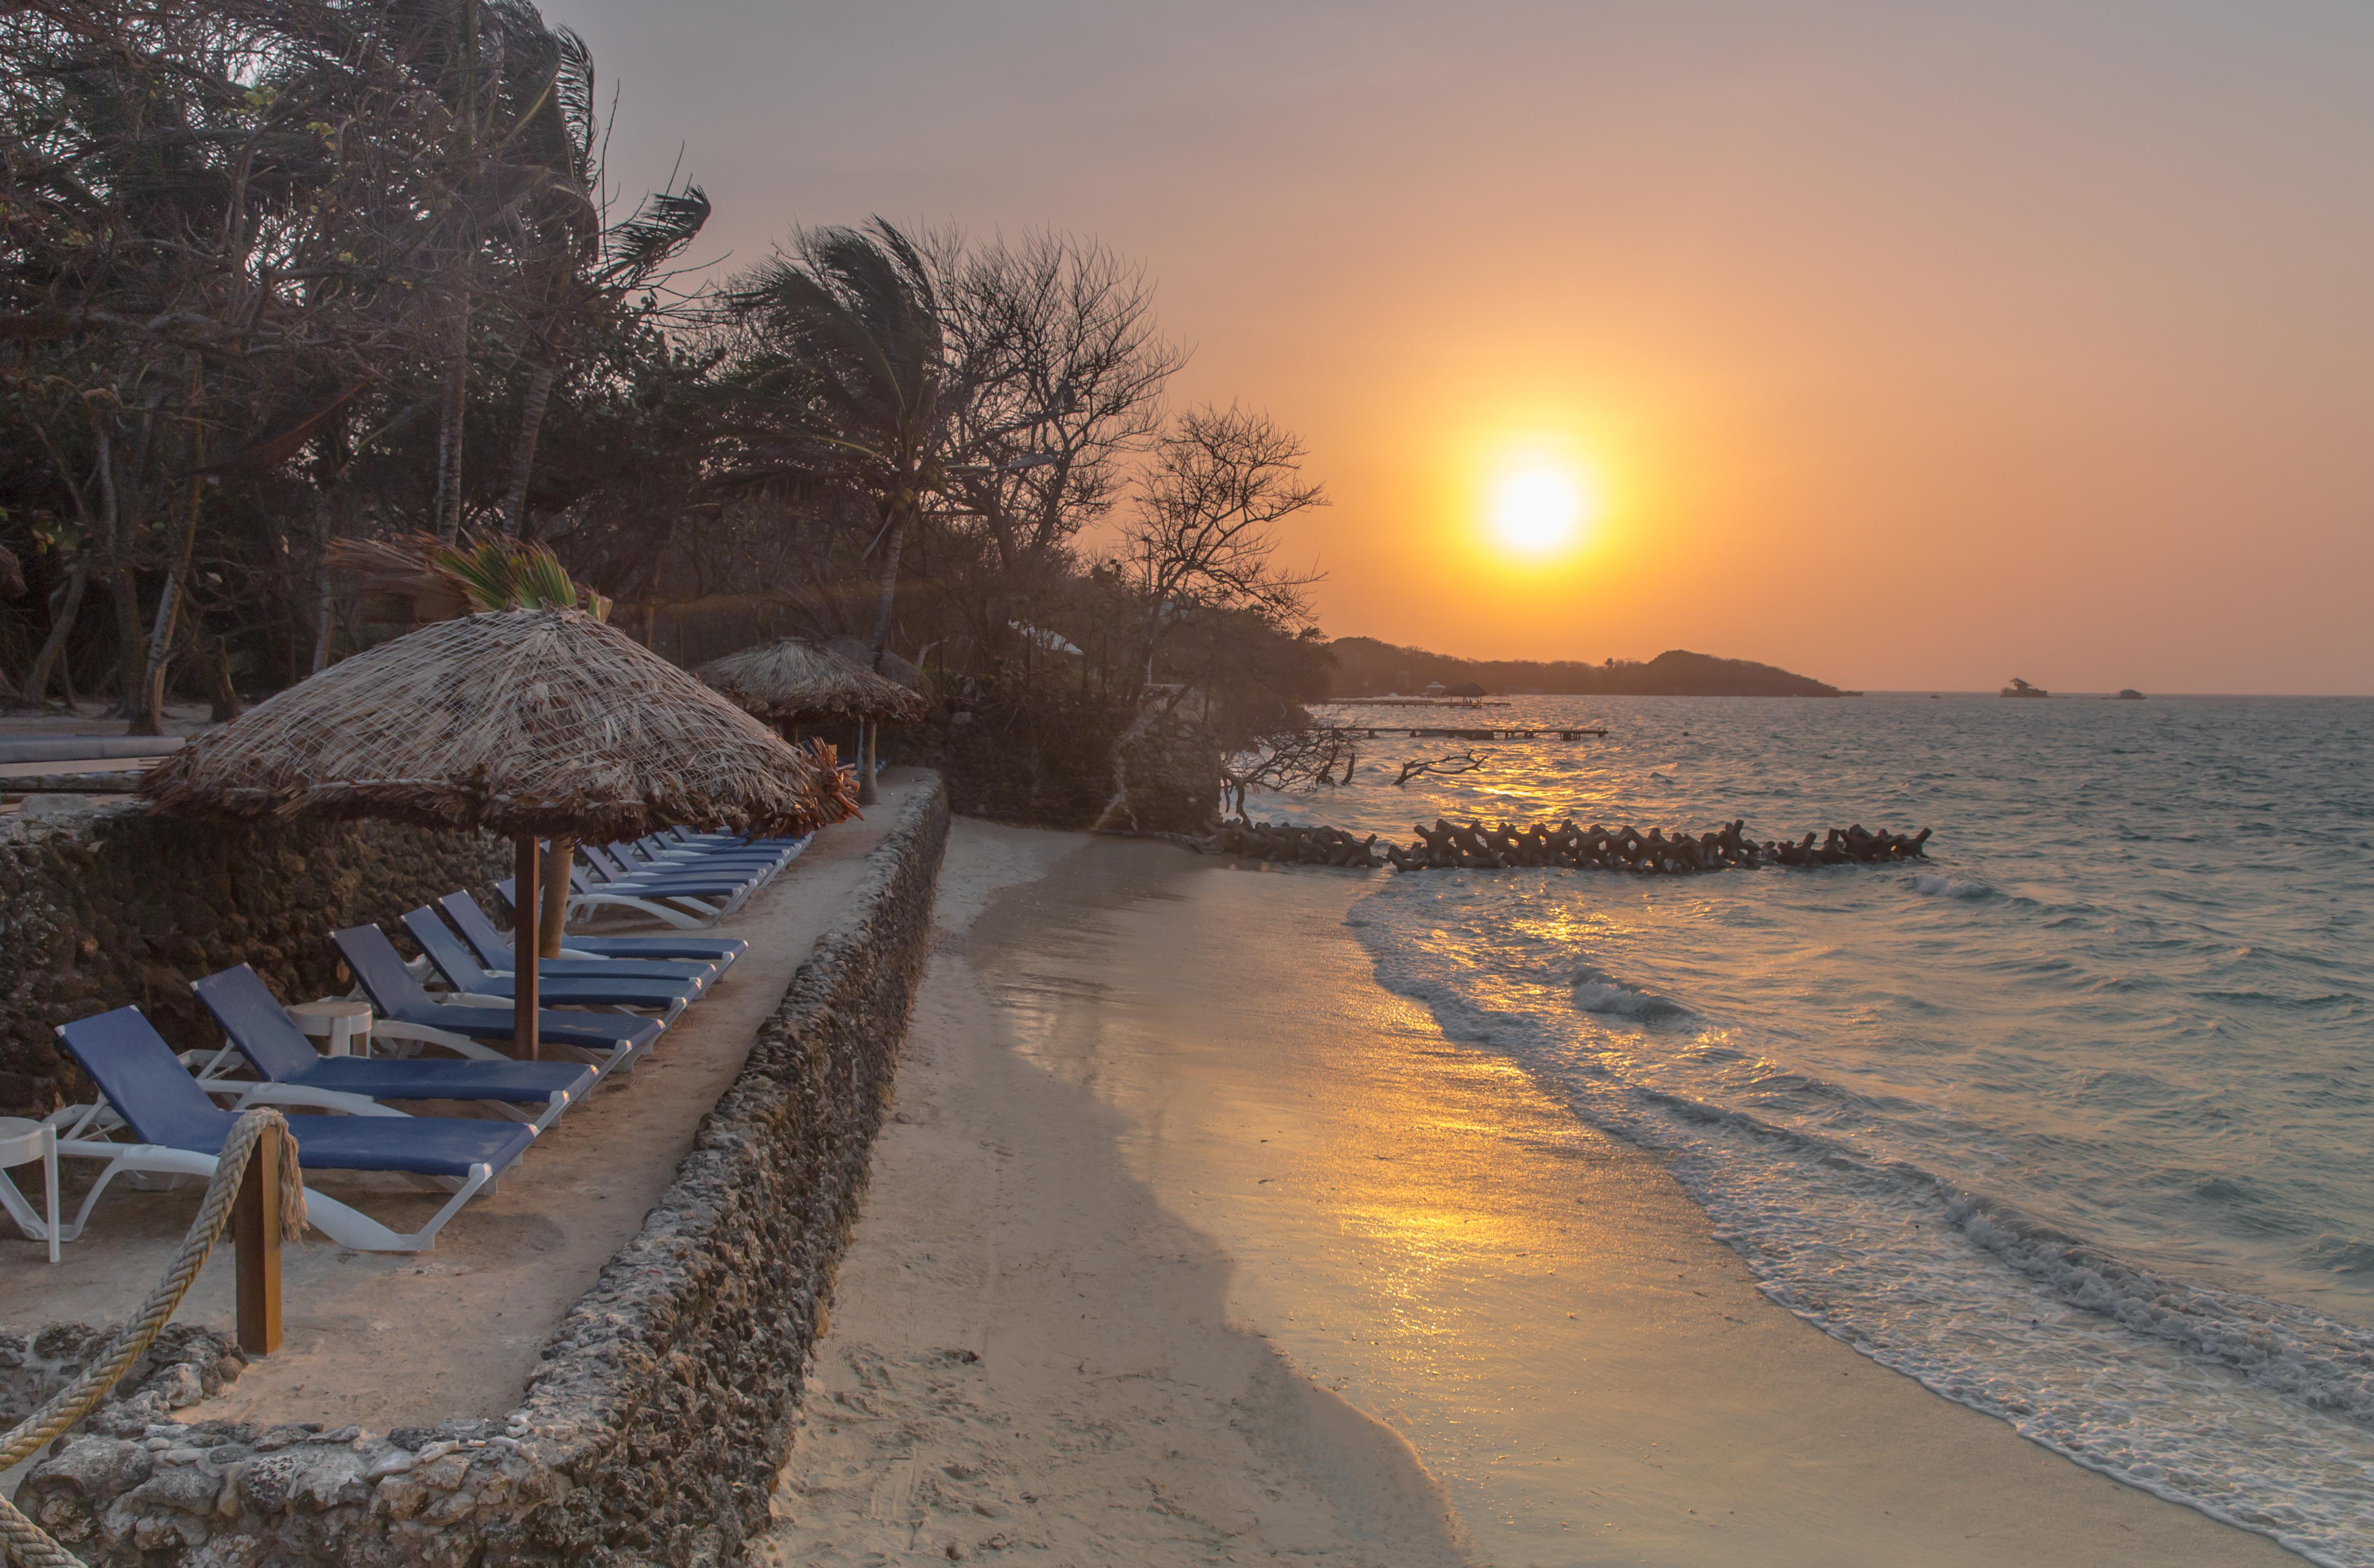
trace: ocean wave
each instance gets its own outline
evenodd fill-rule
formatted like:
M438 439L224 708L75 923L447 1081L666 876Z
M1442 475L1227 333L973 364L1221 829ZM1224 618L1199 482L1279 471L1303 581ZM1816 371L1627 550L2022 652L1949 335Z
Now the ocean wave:
M1671 1169L1774 1302L1866 1355L2086 1466L2279 1540L2312 1561L2351 1568L2374 1566L2374 1333L2286 1303L2181 1279L2024 1213L2018 1207L1886 1149L1886 1127L1922 1110L1808 1069L1768 1032L1705 1017L1592 962L1545 963L1563 925L1539 895L1508 902L1414 884L1388 887L1362 902L1359 933L1382 984L1428 1007L1449 1037L1510 1055L1585 1122L1670 1157ZM2343 1269L2359 1256L2346 1244L2330 1249Z
M1950 1183L1929 1177L1940 1193L1949 1195L1945 1217L1975 1244L2073 1305L2116 1321L2133 1332L2166 1340L2312 1408L2374 1429L2374 1334L2297 1306L2172 1280L1969 1194L1957 1193Z
M1975 879L1956 878L1930 873L1919 873L1912 878L1912 887L1916 892L1928 896L1954 899L1971 899L1986 897L1995 892L1993 889Z
M1613 977L1585 965L1576 970L1572 981L1573 1004L1579 1011L1651 1022L1687 1016L1689 1009L1671 999L1625 985Z

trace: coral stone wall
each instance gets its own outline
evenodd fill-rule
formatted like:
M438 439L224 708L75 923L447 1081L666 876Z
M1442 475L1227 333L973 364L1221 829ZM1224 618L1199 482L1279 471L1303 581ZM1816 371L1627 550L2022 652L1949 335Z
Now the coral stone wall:
M328 932L342 925L385 922L460 887L487 900L493 881L510 874L510 845L484 835L432 831L384 822L212 824L151 816L138 802L118 801L71 811L0 819L0 1114L38 1116L90 1092L54 1039L55 1025L125 1004L139 1005L178 1047L209 1044L220 1038L188 988L191 980L239 962L249 962L288 1001L345 990Z

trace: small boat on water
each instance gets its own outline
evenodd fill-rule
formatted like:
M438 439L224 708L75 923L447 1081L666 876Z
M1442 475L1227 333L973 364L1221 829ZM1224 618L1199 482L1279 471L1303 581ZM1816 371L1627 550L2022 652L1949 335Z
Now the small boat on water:
M1998 693L2003 698L2041 699L2050 697L2050 692L2021 678L2016 678Z

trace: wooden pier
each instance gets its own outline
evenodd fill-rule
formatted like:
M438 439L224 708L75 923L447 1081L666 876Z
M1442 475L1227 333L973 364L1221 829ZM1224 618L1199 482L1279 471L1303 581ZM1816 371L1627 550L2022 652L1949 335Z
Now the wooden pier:
M1435 737L1486 741L1503 740L1535 740L1550 736L1568 742L1588 737L1604 737L1608 732L1604 727L1572 727L1548 726L1461 728L1362 725L1355 724L1325 726L1373 738L1388 737Z

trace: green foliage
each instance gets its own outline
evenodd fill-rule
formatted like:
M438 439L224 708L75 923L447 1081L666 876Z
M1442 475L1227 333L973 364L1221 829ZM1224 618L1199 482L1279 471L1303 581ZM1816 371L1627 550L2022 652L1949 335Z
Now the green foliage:
M457 582L475 610L558 607L583 609L599 620L607 620L611 601L575 584L550 548L539 543L523 545L502 539L480 539L462 547L440 547L428 558L430 567Z

